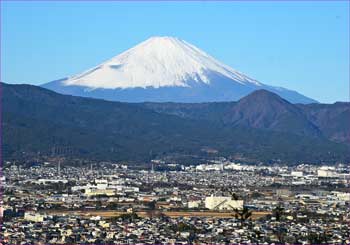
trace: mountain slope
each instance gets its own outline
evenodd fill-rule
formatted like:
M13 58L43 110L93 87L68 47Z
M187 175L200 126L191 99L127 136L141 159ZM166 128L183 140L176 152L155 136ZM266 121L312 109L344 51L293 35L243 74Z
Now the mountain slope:
M350 103L342 102L338 102L333 104L323 104L297 105L304 113L308 120L318 127L322 131L325 136L333 141L338 142L344 142L350 145Z
M152 37L129 50L89 70L71 78L64 83L68 85L80 85L92 88L97 88L112 89L119 88L123 89L128 88L146 88L151 87L155 88L164 87L190 87L189 81L196 83L210 84L210 80L209 73L217 73L233 80L238 83L246 85L261 85L260 83L229 67L221 63L202 51L190 44L177 38L167 37Z
M220 62L196 47L180 39L171 37L153 37L107 61L80 74L71 77L50 82L41 86L61 93L89 97L100 98L115 101L138 102L150 101L155 102L201 102L224 101L235 101L257 89L266 89L276 93L291 102L310 103L315 101L291 90L266 85L239 72Z
M76 155L82 157L126 159L134 160L147 158L150 150L156 148L160 152L173 148L181 152L182 143L189 147L198 143L196 137L191 138L182 136L193 134L200 135L209 128L205 124L203 130L200 125L184 119L180 120L176 117L163 115L128 104L61 95L38 87L26 85L3 85L3 111L4 145L10 155L16 151L25 149L34 152L43 152L47 154L56 148L69 148ZM180 144L176 138L180 138L184 141Z
M324 137L336 142L350 143L350 103L340 102L332 104L319 104L317 103L305 105L301 104L292 104L270 92L262 90L258 90L236 102L197 103L141 103L140 106L153 110L160 113L174 115L185 118L218 122L228 126L237 126L250 127L270 131L283 132L312 137Z
M145 108L145 105L114 102L63 95L36 86L24 85L13 85L1 84L3 93L2 100L3 119L2 123L3 135L3 156L5 160L12 159L30 160L42 157L64 156L73 158L120 161L139 162L149 161L150 157L181 156L186 159L193 157L201 158L209 156L205 149L216 149L219 155L247 161L263 161L268 162L283 161L293 163L300 161L305 161L314 163L344 161L348 159L348 147L342 144L333 143L321 137L311 137L283 132L277 132L228 124L220 121L180 117L176 115L170 115ZM208 103L203 106L214 110L211 115L215 116L215 110L220 112L220 103ZM193 107L202 107L202 104L194 104ZM221 109L223 113L227 108ZM206 113L201 114L203 118Z
M307 119L300 109L277 95L265 90L258 90L243 98L224 116L224 122L235 125L278 131L282 131L301 135L316 136L320 136L321 134L317 127L307 120Z

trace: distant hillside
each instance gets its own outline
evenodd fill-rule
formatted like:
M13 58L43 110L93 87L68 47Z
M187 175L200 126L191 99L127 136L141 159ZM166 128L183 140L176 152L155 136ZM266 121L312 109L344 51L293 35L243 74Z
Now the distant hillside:
M278 132L284 132L311 137L324 138L336 142L350 144L350 103L343 102L339 102L332 104L292 104L273 93L265 90L258 90L236 102L192 103L139 103L141 107L151 109L157 112L171 115L175 115L183 118L196 119L216 122L220 122L226 126L240 126Z
M331 140L337 142L342 142L350 144L350 103L340 102L332 104L313 104L305 105L299 104L297 105L304 113L309 121L313 123L323 134L325 136Z
M186 156L207 157L206 149L214 149L218 151L217 155L242 159L246 161L258 161L271 162L282 161L292 163L301 161L318 163L325 162L349 161L348 145L330 142L326 137L333 139L330 135L336 135L334 129L327 131L325 125L319 127L309 119L308 109L313 111L316 119L326 117L318 111L311 110L313 105L303 106L293 105L280 99L277 95L271 94L262 99L274 105L278 100L282 109L272 116L270 111L255 110L253 105L249 112L244 111L245 105L266 96L265 92L257 92L237 102L190 104L162 103L131 104L63 95L35 86L1 84L2 88L3 134L3 159L27 159L42 156L54 156L58 155L85 159L139 162L147 161L151 158L175 155ZM254 119L257 112L262 112L261 117ZM282 116L287 107L286 116ZM289 124L285 122L298 122ZM349 113L345 108L344 113ZM254 96L252 101L250 96Z

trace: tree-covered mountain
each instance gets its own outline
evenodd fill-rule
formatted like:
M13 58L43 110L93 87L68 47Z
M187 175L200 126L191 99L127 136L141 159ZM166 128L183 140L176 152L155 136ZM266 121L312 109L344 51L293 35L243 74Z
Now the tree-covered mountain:
M185 118L219 122L227 126L240 126L265 130L270 131L283 132L312 137L325 138L335 142L350 144L350 103L346 102L339 102L332 104L322 104L318 103L310 104L293 104L273 93L265 90L259 90L252 93L236 102L195 103L191 104L187 103L140 103L140 106L162 113L179 116Z
M310 115L305 113L310 110L320 118L327 117L322 113L313 111L306 106L293 105L283 100L279 106L288 108L287 112L281 111L271 116L270 109L257 108L249 104L257 100L267 101L271 106L281 99L276 95L270 94L265 98L267 92L257 92L236 102L187 104L165 103L146 103L138 104L114 102L59 94L40 87L28 85L14 85L2 84L2 147L4 159L28 159L40 156L51 156L62 155L68 157L86 159L138 162L147 161L151 158L178 155L186 157L198 156L203 157L209 156L208 149L213 149L218 156L225 156L246 161L259 161L270 162L281 161L294 163L302 161L316 163L326 162L349 161L349 148L346 144L333 142L326 138L335 134L334 129L329 131L329 135L324 133L326 126L319 127L309 119ZM261 112L263 116L259 116L256 124L253 115ZM263 123L266 119L271 120L268 124ZM287 122L294 122L289 125L283 125ZM245 105L249 112L244 111ZM347 116L348 110L343 111ZM274 106L272 111L277 111ZM276 131L274 125L278 126Z
M297 105L304 113L310 122L312 122L323 134L325 136L331 140L337 142L342 142L350 144L350 103L342 102L338 102L333 104L313 104L305 105L299 104Z

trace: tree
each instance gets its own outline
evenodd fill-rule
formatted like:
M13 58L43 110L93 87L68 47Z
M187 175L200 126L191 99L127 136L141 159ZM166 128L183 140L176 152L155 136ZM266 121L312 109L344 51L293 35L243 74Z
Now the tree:
M139 216L134 212L131 213L123 214L118 217L120 218L124 221L127 221L132 222L137 219L139 219Z
M223 187L221 190L223 192L228 192L229 193L233 200L238 200L239 198L239 197L233 190L229 190L229 189Z
M147 205L148 206L150 210L155 210L156 208L156 201L150 201L152 202L148 202Z
M280 244L284 244L285 243L286 229L282 227L277 227L277 228L274 233L276 236Z
M278 205L273 211L273 214L276 219L276 221L280 221L284 214L284 208L282 206Z
M244 208L240 210L238 209L234 209L235 213L235 217L240 219L241 223L242 225L243 223L243 222L249 219L250 218L251 218L252 213L253 212L246 207L242 207Z

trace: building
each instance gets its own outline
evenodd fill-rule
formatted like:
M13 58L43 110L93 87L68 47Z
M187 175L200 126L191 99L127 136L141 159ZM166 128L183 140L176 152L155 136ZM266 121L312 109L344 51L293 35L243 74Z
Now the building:
M40 178L42 179L34 180L33 181L34 183L43 184L43 185L50 184L64 184L68 183L68 180L64 179L46 179Z
M43 222L45 217L45 216L38 213L30 212L25 212L24 217L25 220L35 222Z
M334 192L334 193L336 196L338 200L345 201L350 201L350 193L340 192Z
M201 201L199 200L195 201L189 201L187 205L188 205L188 208L199 208L199 207L201 203Z
M215 196L211 195L213 196L207 197L205 199L205 207L211 210L227 210L242 209L243 207L243 200L235 200L231 197Z
M115 195L115 193L113 189L86 189L85 191L85 195L88 196L101 196L99 195L111 196Z
M278 197L287 197L292 195L292 191L290 189L284 188L280 188L282 189L276 189L275 192Z
M292 171L291 174L291 176L296 177L303 177L303 172L301 171Z
M317 171L317 176L320 177L336 177L336 173L334 167L322 166L324 167L319 168Z

